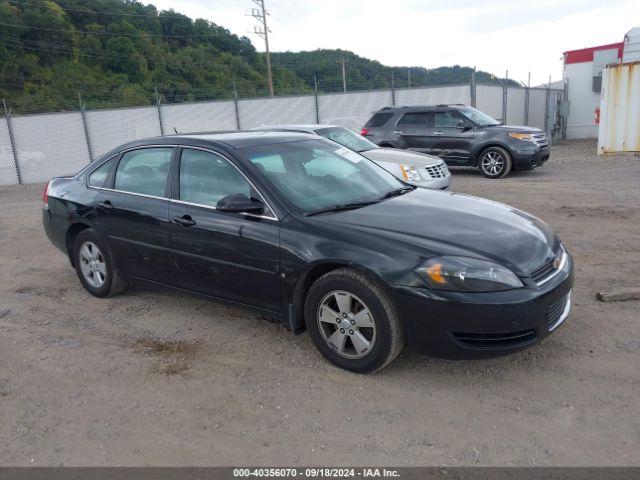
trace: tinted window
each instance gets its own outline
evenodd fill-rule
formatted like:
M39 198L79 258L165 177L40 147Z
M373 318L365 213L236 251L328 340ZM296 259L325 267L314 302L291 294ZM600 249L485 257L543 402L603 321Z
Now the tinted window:
M393 115L393 113L377 113L366 123L365 127L380 127L384 125Z
M111 170L117 159L117 157L109 160L96 169L89 175L88 184L95 187L104 187L108 176Z
M425 112L416 112L414 113L408 113L404 114L402 118L399 120L398 125L414 125L427 126L430 114Z
M182 153L180 165L180 199L187 202L215 207L220 199L226 196L234 194L242 194L251 198L251 186L238 170L225 159L213 153L198 150L186 149Z
M165 197L165 190L172 152L173 148L149 148L130 151L124 154L121 159L116 172L114 189L123 191L161 197Z
M451 112L435 112L434 117L434 127L439 128L455 128L460 121L461 123L461 119Z

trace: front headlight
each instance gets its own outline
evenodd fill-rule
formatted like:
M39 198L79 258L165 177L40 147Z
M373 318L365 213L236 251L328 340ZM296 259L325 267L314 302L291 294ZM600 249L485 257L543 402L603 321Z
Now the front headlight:
M528 142L535 143L535 139L534 139L532 134L524 133L509 133L508 135L513 138L523 141Z
M416 272L431 289L467 292L487 292L507 290L523 287L523 282L509 269L493 262L473 258L452 256L444 256L430 259L417 268Z
M403 178L407 181L420 181L421 179L416 167L414 166L401 164L400 167L402 172Z

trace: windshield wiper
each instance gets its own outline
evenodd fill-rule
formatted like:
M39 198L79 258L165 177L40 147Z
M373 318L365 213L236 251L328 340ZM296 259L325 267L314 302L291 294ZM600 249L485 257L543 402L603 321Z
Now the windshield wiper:
M379 202L379 200L375 200L373 201L368 201L356 202L345 204L340 204L314 211L305 214L305 216L312 216L324 213L342 211L355 209L374 204Z
M405 187L401 187L388 192L379 198L378 200L382 200L397 196L402 195L417 188L418 187L412 186L407 186Z

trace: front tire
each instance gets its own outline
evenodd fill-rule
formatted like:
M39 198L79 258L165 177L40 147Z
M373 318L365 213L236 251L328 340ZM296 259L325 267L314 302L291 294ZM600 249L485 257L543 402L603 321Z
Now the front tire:
M512 160L511 156L507 150L501 147L489 147L481 152L478 162L478 168L481 174L486 177L492 179L499 179L508 175L512 168Z
M128 285L127 281L116 269L108 247L93 229L85 229L78 234L75 240L73 248L73 261L79 280L87 291L92 295L101 298L107 297L123 293Z
M383 289L359 271L349 268L342 268L327 273L318 279L310 289L305 302L305 320L306 326L316 347L327 360L338 367L358 373L370 373L385 368L400 352L404 344L404 335L401 322L391 300Z

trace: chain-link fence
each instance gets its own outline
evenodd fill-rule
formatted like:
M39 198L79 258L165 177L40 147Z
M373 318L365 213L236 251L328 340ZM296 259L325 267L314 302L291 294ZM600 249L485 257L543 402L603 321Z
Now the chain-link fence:
M247 129L262 125L323 123L343 126L356 130L363 126L374 111L386 106L399 105L465 104L474 106L506 124L535 126L545 131L553 138L557 138L562 130L557 113L563 90L474 84L469 85L456 85L406 88L239 99L176 104L163 104L159 101L153 106L88 110L82 104L78 112L51 113L27 115L12 115L10 108L5 109L5 118L0 119L0 185L43 182L54 176L73 173L98 156L123 143L140 138L172 134Z

